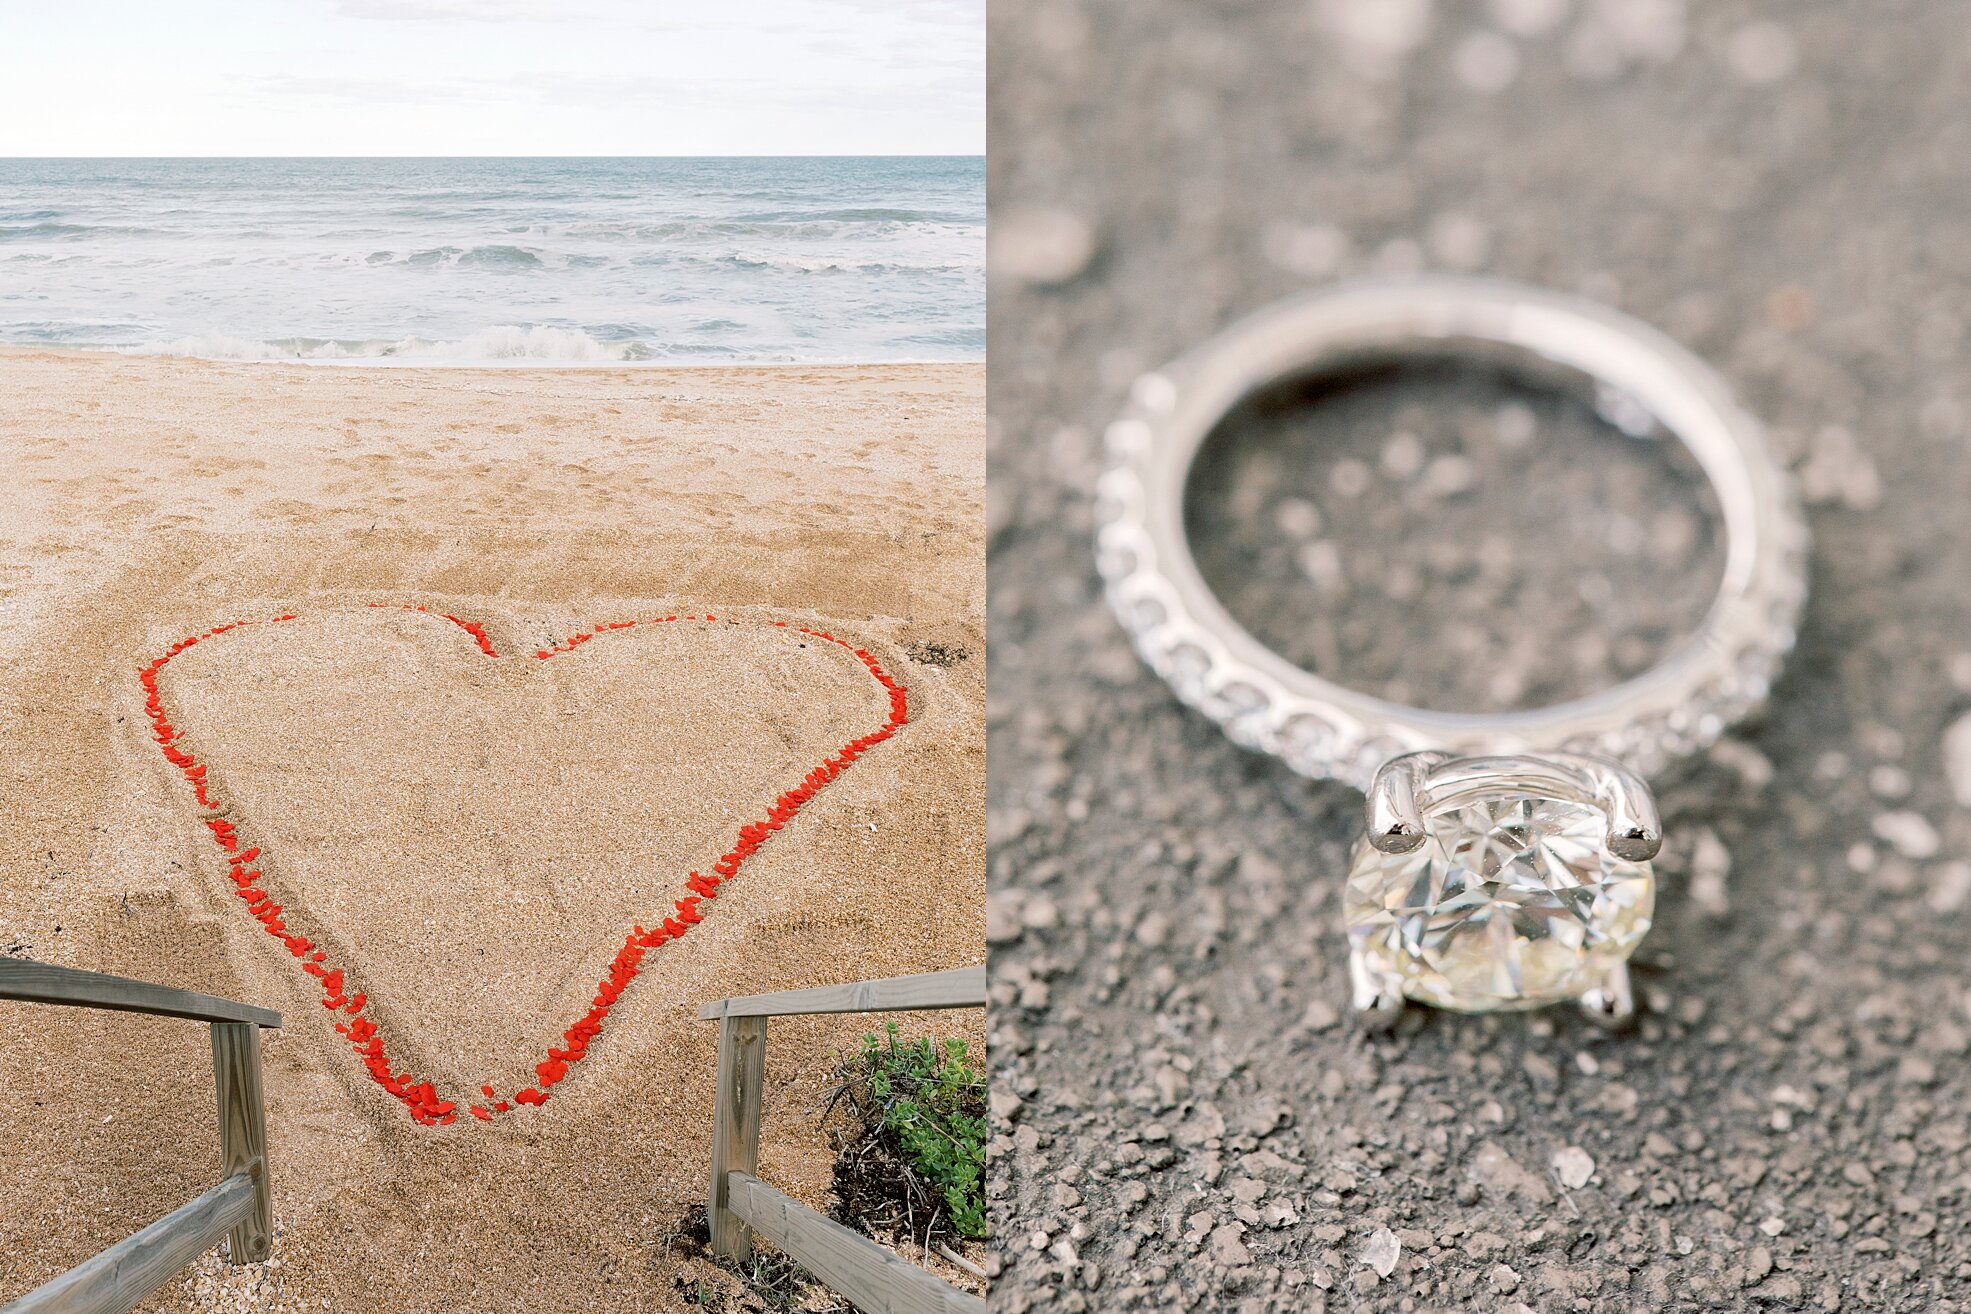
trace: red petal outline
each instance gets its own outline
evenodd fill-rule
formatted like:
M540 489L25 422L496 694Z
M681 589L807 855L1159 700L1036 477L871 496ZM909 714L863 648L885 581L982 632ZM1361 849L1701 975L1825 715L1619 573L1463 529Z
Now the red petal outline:
M380 1028L367 1017L356 1017L368 1001L366 992L346 991L345 969L326 965L327 955L307 936L291 932L280 914L285 910L257 885L263 872L245 866L262 856L260 844L241 851L238 826L220 814L228 808L210 792L205 762L180 748L188 732L171 724L158 687L158 675L174 657L199 643L239 629L296 620L295 612L260 621L232 621L180 640L139 670L139 682L145 693L144 708L164 757L187 779L216 845L226 854L228 873L248 911L319 983L324 1007L348 1019L334 1024L374 1082L404 1105L414 1120L429 1127L455 1123L458 1104L440 1097L430 1081L392 1070ZM868 651L829 633L781 620L770 624L849 651L888 694L890 713L882 727L850 741L774 800L761 819L741 825L734 846L710 864L712 875L693 870L684 883L689 891L653 929L633 926L598 987L589 1011L562 1033L563 1046L551 1046L534 1070L542 1088L558 1084L582 1060L648 952L678 938L705 919L701 904L716 898L717 889L830 782L869 749L890 738L908 722L908 695ZM678 623L718 624L715 616L674 615L603 623L532 654L542 661L571 652L600 635L651 625ZM541 1106L551 1097L547 1090L526 1087L498 1100L491 1086L481 1087L492 1108L473 1104L468 1110L478 1122L492 1121L518 1104ZM403 603L401 609L430 615L463 630L487 659L502 659L483 627L473 621Z

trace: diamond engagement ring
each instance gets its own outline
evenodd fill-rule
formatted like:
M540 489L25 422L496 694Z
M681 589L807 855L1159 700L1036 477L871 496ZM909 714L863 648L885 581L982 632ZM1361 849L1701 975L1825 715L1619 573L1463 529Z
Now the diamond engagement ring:
M1790 481L1769 450L1761 427L1706 364L1647 325L1592 302L1501 281L1426 277L1347 284L1275 305L1231 326L1170 366L1136 380L1126 411L1110 426L1098 500L1098 559L1109 599L1145 662L1241 745L1278 755L1304 776L1342 780L1367 792L1367 832L1356 846L1344 892L1353 1003L1365 1026L1392 1026L1408 999L1466 1013L1528 1008L1574 999L1597 1021L1620 1026L1634 1014L1626 961L1651 926L1661 828L1645 776L1714 743L1728 727L1761 705L1788 650L1805 597L1806 530ZM1676 434L1716 489L1727 547L1720 591L1696 632L1651 669L1610 689L1551 707L1497 714L1444 713L1407 707L1339 686L1285 659L1240 626L1206 584L1185 537L1185 486L1203 443L1240 402L1277 386L1379 366L1448 359L1506 369L1533 382L1587 395L1602 418L1631 435Z

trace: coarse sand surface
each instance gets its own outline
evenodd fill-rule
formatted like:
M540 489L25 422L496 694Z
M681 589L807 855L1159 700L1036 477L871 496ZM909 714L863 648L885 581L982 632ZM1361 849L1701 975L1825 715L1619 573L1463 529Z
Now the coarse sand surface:
M681 1309L671 1235L705 1190L715 1026L695 1020L698 1004L724 996L975 964L983 949L983 368L963 365L663 370L345 370L14 351L0 356L0 726L0 951L210 991L279 1008L287 1025L263 1040L277 1234L274 1264L232 1270L205 1260L146 1308ZM209 1059L196 1023L0 1004L1 1295L23 1292L196 1194L217 1176ZM829 1058L883 1018L776 1020L770 1031L762 1176L822 1206L831 1162L817 1122ZM651 932L696 896L690 933L647 948L602 1025L536 1108L512 1104L582 1017L635 927ZM347 1036L353 1018L377 1029L393 1075L428 1081L453 1118L426 1126L375 1080ZM813 769L890 722L893 703L877 672L907 689L908 719L784 812ZM710 898L688 889L780 802L782 818ZM175 655L155 676L166 746L138 672L187 637L246 620ZM979 1038L977 1013L904 1018L906 1028ZM221 835L250 859L264 903L241 888ZM167 761L166 747L205 766L197 781Z

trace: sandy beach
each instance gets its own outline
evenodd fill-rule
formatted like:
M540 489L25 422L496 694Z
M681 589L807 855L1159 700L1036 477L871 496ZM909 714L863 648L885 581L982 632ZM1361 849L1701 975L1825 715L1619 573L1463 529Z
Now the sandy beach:
M0 952L211 991L280 1009L287 1024L263 1046L277 1230L274 1263L235 1271L206 1260L143 1308L658 1311L687 1308L668 1241L704 1191L715 1033L696 1006L723 996L966 965L983 958L984 622L984 366L943 364L672 369L348 369L0 350L0 893ZM27 1291L216 1181L210 1060L203 1026L189 1023L0 1004L0 1142L14 1147L0 1189L0 1298ZM883 1018L775 1021L770 1032L762 1176L823 1207L831 1162L816 1121L830 1058ZM906 1029L980 1037L976 1016L904 1018Z

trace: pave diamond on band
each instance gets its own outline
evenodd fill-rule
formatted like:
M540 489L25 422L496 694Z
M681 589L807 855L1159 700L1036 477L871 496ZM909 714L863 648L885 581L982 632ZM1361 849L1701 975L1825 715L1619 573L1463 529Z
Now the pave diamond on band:
M1721 378L1689 352L1638 321L1580 299L1490 280L1432 277L1352 284L1278 304L1234 325L1172 365L1138 380L1125 413L1107 429L1108 465L1098 488L1098 561L1112 605L1144 659L1190 704L1220 723L1236 743L1280 756L1299 773L1367 788L1380 764L1403 753L1425 750L1483 753L1563 750L1599 754L1647 775L1716 741L1728 726L1760 707L1793 641L1805 594L1806 530L1789 480L1768 450L1761 426L1735 403ZM1637 433L1659 424L1686 444L1717 491L1728 549L1719 596L1696 632L1656 667L1614 688L1552 707L1497 715L1432 712L1403 706L1334 684L1285 660L1239 625L1207 586L1183 537L1183 493L1194 458L1217 423L1248 395L1280 382L1370 363L1446 356L1517 361L1531 373L1589 385L1603 415Z
M1575 997L1601 1022L1622 1023L1632 1011L1625 962L1651 923L1660 828L1643 776L1706 747L1763 703L1794 638L1806 591L1806 527L1788 477L1768 450L1762 429L1709 367L1652 328L1592 302L1494 280L1430 277L1349 284L1279 304L1230 327L1169 367L1138 379L1126 411L1106 432L1110 463L1098 486L1098 559L1110 602L1146 663L1243 746L1278 755L1303 775L1341 780L1368 792L1368 834L1357 848L1345 895L1356 1008L1370 1026L1392 1023L1407 998L1463 1011L1526 1008ZM1501 714L1442 713L1407 707L1339 686L1284 659L1239 625L1205 583L1184 535L1184 491L1194 460L1214 428L1247 397L1276 384L1364 366L1436 356L1508 364L1539 378L1589 389L1603 418L1636 436L1661 428L1683 440L1718 493L1727 552L1719 594L1696 632L1652 669L1608 690L1546 708Z

